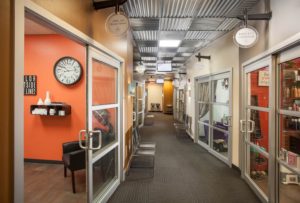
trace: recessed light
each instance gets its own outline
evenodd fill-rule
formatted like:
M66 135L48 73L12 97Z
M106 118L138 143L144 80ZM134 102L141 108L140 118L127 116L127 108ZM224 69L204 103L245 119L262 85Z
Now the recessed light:
M182 40L160 40L159 43L159 47L178 47L181 41Z

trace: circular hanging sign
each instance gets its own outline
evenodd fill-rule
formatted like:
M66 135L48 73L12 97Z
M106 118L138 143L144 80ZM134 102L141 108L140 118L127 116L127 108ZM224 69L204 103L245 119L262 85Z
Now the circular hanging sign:
M124 15L119 13L117 14L113 13L107 18L106 23L106 30L110 33L118 36L122 35L127 32L127 31L129 27L129 23L128 18Z
M244 48L249 48L253 46L258 40L258 34L257 30L254 27L250 26L246 26L248 27L244 27L236 31L233 37L234 41L239 47Z

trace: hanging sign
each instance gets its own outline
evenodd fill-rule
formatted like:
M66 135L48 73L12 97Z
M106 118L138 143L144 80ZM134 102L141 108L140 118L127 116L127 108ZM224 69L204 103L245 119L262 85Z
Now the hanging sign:
M119 14L113 13L107 18L106 23L106 30L110 33L114 35L118 36L122 35L126 33L129 27L129 23L128 19L125 15L118 13Z
M249 48L251 47L257 42L258 38L258 34L257 30L254 27L250 26L246 26L248 27L244 27L235 32L234 37L233 36L234 41L239 47L244 48Z
M36 95L37 93L37 76L35 75L24 75L24 95Z

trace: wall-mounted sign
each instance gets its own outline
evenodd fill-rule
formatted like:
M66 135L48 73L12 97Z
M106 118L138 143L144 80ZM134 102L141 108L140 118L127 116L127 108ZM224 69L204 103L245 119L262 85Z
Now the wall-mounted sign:
M37 76L35 75L24 75L24 95L36 95L37 93Z
M234 41L239 47L244 48L249 48L253 46L258 40L258 37L259 35L257 31L254 27L248 26L246 27L244 27L236 31L233 37Z
M270 78L269 75L269 71L259 71L258 78L258 86L269 86L269 82Z
M117 14L113 13L107 18L106 23L106 30L110 33L114 35L118 36L122 35L126 33L129 27L129 23L128 18L124 15L119 13Z

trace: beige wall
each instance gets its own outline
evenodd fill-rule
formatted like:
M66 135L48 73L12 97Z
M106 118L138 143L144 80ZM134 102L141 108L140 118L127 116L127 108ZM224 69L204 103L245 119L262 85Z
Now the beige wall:
M2 30L0 36L0 54L1 58L0 63L1 67L0 82L1 97L0 102L0 141L1 145L0 150L0 161L1 165L0 170L0 202L6 203L12 202L13 198L13 134L14 136L13 127L13 107L14 103L13 96L14 88L13 53L13 25L14 27L13 18L13 6L12 1L8 0L0 0L0 24Z
M147 100L148 104L148 111L151 110L151 103L160 103L161 108L162 110L162 104L163 96L162 98L163 90L163 86L160 84L150 83L150 85L149 83L147 87L148 89L148 96L147 94L148 102Z
M290 37L298 32L300 32L300 23L299 25L300 13L299 11L300 7L300 1L298 0L271 0L271 10L273 13L272 19L270 22L270 33L269 42L270 46L273 46L277 44L287 38Z
M202 60L200 63L196 61L196 58L192 56L187 63L187 77L192 81L192 98L187 103L187 113L194 117L194 79L195 77L225 70L231 66L233 69L233 140L232 152L233 150L232 160L233 164L237 166L239 165L239 105L241 96L239 90L240 72L242 63L257 55L297 33L300 32L300 24L295 19L300 19L300 12L298 11L300 7L300 2L293 0L282 1L280 0L271 0L270 3L272 14L272 19L269 21L249 21L249 24L255 27L259 33L259 40L254 47L247 49L238 48L233 44L232 39L233 31L218 39L208 47L200 50L202 55L209 55L212 57L210 61L206 60ZM254 13L265 13L269 8L265 5L265 1L260 1L252 11Z
M73 26L97 41L109 49L113 51L125 59L125 68L123 73L124 75L124 89L123 101L124 107L124 118L125 130L124 134L132 125L132 99L128 95L128 85L132 80L133 69L132 46L132 37L129 31L128 34L121 37L115 37L106 32L105 27L105 21L108 16L113 12L114 12L114 8L103 9L97 11L93 10L92 1L88 0L82 0L78 1L70 0L31 0L40 6L46 9L55 15Z
M231 67L233 71L233 106L239 106L239 61L238 57L239 53L239 48L233 44L232 39L232 31L217 40L208 47L201 50L201 55L207 55L211 56L211 60L202 59L200 63L193 55L188 61L187 66L187 77L191 82L191 99L187 99L187 114L193 117L192 130L194 136L195 134L194 130L195 128L195 90L194 77L206 75L211 73L215 73L222 72L226 70L230 70ZM238 165L239 137L239 125L238 127L239 119L239 108L233 108L233 122L232 153L233 151L232 161L234 165Z

